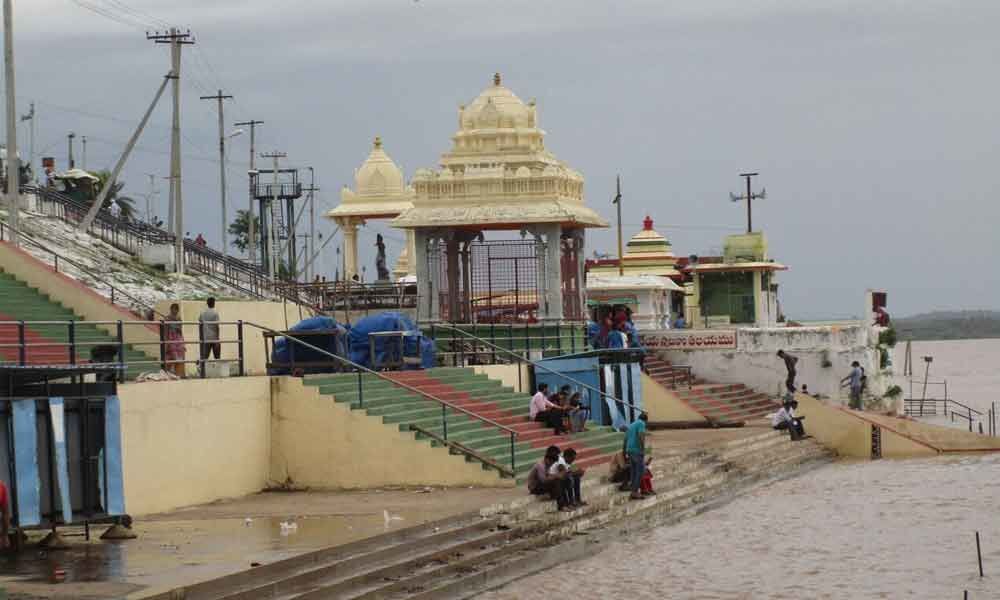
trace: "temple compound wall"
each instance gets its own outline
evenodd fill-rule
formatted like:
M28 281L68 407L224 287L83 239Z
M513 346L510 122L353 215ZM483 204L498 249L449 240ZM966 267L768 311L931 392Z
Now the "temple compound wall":
M645 345L661 357L677 365L690 365L697 377L714 382L741 383L765 393L783 393L786 374L785 363L775 354L782 349L798 358L796 383L799 390L806 383L811 394L818 394L847 405L847 390L840 387L840 380L851 371L851 361L858 361L868 376L867 395L881 397L890 383L890 376L880 368L880 352L877 346L879 328L850 324L809 327L752 328L697 330L679 330L644 332L642 338Z

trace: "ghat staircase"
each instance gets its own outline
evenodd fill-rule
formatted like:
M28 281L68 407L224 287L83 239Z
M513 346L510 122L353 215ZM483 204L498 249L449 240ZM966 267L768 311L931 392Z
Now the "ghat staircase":
M573 448L578 452L577 464L583 467L594 467L608 462L613 454L622 448L623 434L608 428L588 424L588 431L558 436L540 423L528 419L530 397L468 368L439 367L427 370L384 373L388 378L446 401L474 414L514 430L518 433L514 447L514 472L518 481L523 481L531 467L539 460L548 446L557 445L562 449ZM303 383L319 387L320 394L331 396L336 402L350 402L352 409L363 410L369 415L381 417L384 423L406 431L415 425L418 439L424 439L435 446L442 446L441 437L457 443L506 467L510 465L511 445L509 432L455 410L447 409L447 436L442 421L442 405L419 394L397 386L393 382L370 377L363 381L363 398L359 398L357 374L307 375ZM476 461L473 457L467 455L467 460ZM483 469L492 468L483 462Z
M590 504L567 512L558 512L553 502L526 495L513 501L486 507L477 514L466 514L395 531L347 545L319 550L206 582L147 596L145 600L314 600L330 598L349 600L438 600L473 597L521 577L597 553L609 543L620 541L625 533L644 527L667 524L698 514L732 498L749 487L792 476L830 461L830 453L811 440L791 442L786 434L759 427L742 428L737 436L721 438L707 446L693 445L656 453L651 466L658 495L632 501L597 469L590 470L584 478L582 496Z
M117 345L117 339L94 325L85 321L71 310L36 289L0 270L0 322L0 353L0 362L17 363L20 359L18 325L10 321L23 321L30 322L25 328L25 363L31 365L45 365L90 362L90 349L99 344ZM124 353L126 363L151 360L145 354L127 345ZM126 378L134 379L141 371L154 369L148 365L135 365L126 370ZM74 321L75 356L71 356L68 321Z
M763 423L764 418L781 407L766 394L757 392L743 384L729 384L711 383L695 378L689 388L686 384L686 372L674 366L669 362L652 356L647 356L644 362L648 375L655 381L672 392L683 402L710 421L718 423L730 423L745 422L749 424Z

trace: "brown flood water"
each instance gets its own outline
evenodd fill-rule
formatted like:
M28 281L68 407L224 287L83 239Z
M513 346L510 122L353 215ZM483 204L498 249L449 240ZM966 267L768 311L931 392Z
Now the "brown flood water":
M971 599L1000 599L1000 454L920 460L834 464L757 490L726 505L675 525L662 527L612 543L593 556L527 578L499 590L479 596L480 600L513 600L531 597L730 600L759 599L960 599L966 589ZM979 579L974 533L982 534L985 579Z

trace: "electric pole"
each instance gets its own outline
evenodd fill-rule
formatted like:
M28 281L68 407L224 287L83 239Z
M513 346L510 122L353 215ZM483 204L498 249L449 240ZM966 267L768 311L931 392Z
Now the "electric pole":
M309 212L310 222L308 243L306 256L312 257L315 247L315 222L314 199L314 193L320 189L315 186L314 167L308 167L310 174L310 186L308 190L309 194L308 203L309 201ZM307 283L312 282L314 271L312 267L312 260L308 265L305 280Z
M621 211L621 203L622 197L621 192L620 175L616 177L616 195L613 201L617 208L617 235L618 257L618 266L619 276L624 276L623 253L622 224Z
M83 170L87 171L87 137L85 136L81 136L82 144L82 166Z
M271 191L272 198L268 205L268 220L269 226L268 231L264 232L266 268L272 281L274 281L278 272L274 254L277 231L274 216L274 207L278 206L280 211L279 197L278 199L279 189L279 159L287 157L287 154L283 152L274 151L260 155L263 158L273 158L273 183Z
M235 123L235 127L250 126L250 173L248 173L250 181L249 196L248 231L248 261L253 265L256 261L256 228L254 216L255 210L255 196L254 183L257 177L253 173L255 170L255 127L264 123L263 121L253 120Z
M146 197L146 223L153 224L152 206L153 200L157 194L156 186L155 185L156 175L151 173L146 173L146 175L149 179L149 191Z
M68 141L68 169L71 169L75 167L75 163L73 153L73 140L76 136L75 132L71 132L67 135Z
M34 183L37 179L36 175L35 160L35 103L31 101L28 114L24 115L20 117L21 122L28 121L30 120L29 137L29 164L32 175L32 182Z
M224 257L228 257L227 213L226 198L225 146L224 120L223 109L223 100L234 98L230 95L223 95L221 88L215 96L201 96L200 99L205 100L216 100L218 109L218 124L220 163L220 183L221 213L222 217L221 224L221 230L222 252Z
M169 212L170 228L175 236L175 272L184 273L184 237L181 174L180 130L180 81L181 49L183 45L191 45L195 43L190 32L182 33L176 28L171 28L168 32L151 34L147 33L147 40L151 40L158 44L170 44L171 54L171 70L173 103L170 166Z
M751 192L751 178L760 174L753 171L753 173L742 173L738 176L746 178L746 195L738 195L730 193L730 199L735 202L743 200L747 201L747 233L752 233L752 201L756 199L766 199L766 189L762 189L758 195Z
M17 150L16 127L17 120L15 86L13 39L13 27L12 0L4 0L3 7L4 29L4 46L6 110L7 195L11 234L11 242L16 248L20 243L19 237L20 183L20 162Z

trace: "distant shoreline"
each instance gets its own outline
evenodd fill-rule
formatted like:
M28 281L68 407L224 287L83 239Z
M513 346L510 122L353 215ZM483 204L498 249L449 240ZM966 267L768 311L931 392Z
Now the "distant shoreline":
M926 341L944 340L989 339L1000 338L1000 311L968 310L970 311L940 311L895 319L893 324L897 331L897 337L901 340L908 339Z

